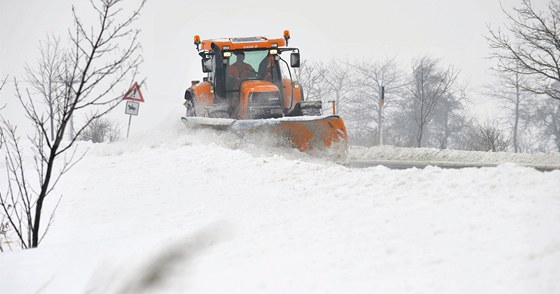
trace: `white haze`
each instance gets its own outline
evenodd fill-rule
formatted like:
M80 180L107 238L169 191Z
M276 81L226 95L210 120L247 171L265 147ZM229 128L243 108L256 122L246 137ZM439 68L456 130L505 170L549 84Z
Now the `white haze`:
M141 38L144 62L140 75L146 78L146 87L142 88L146 102L141 105L139 116L133 119L131 134L144 132L153 128L155 124L171 117L178 117L183 113L182 94L192 79L201 79L200 61L192 43L192 35L199 34L203 38L263 35L279 38L285 28L292 32L291 45L300 47L303 58L328 63L333 57L340 60L381 59L395 56L407 70L413 58L426 54L440 58L444 64L452 64L461 69L461 80L470 83L471 95L475 102L471 107L472 112L481 117L493 115L491 104L480 98L474 91L490 79L487 70L490 64L486 59L489 51L483 35L487 33L486 25L498 26L502 24L504 17L498 0L452 1L445 0L347 1L340 3L319 3L308 1L285 1L278 4L268 1L219 1L208 2L171 0L167 1L149 1L137 26L142 30ZM24 63L32 64L39 57L38 42L50 33L64 37L71 22L71 6L73 2L82 14L91 12L88 1L73 1L68 0L50 1L26 0L16 1L0 0L0 76L22 77ZM18 120L21 115L10 84L0 95L0 105L9 104L6 112L10 118ZM125 127L128 118L124 113L124 106L111 115ZM506 10L519 4L519 0L502 0L501 4ZM543 0L534 1L538 8L544 6ZM130 7L134 6L135 1L130 1Z

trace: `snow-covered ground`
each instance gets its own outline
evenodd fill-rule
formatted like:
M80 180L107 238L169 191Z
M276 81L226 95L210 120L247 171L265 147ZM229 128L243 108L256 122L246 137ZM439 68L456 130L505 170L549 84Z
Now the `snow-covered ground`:
M369 148L356 146L352 146L349 151L349 160L362 161L366 161L373 160L378 162L389 161L418 161L435 164L441 163L455 163L459 165L468 164L483 165L492 165L508 163L513 163L524 166L536 167L548 169L553 168L560 169L560 152L530 154L526 153L496 152L480 152L453 150L445 149L445 150L426 148L402 148L391 146L377 146Z
M444 169L436 168L393 170L381 166L355 169L293 150L258 147L229 136L210 132L187 132L178 124L165 134L152 134L115 144L81 144L89 149L88 154L62 181L56 192L64 194L53 227L39 249L0 253L0 293L376 293L560 293L560 171L544 172L510 163L493 168ZM349 157L357 158L371 151L352 149Z

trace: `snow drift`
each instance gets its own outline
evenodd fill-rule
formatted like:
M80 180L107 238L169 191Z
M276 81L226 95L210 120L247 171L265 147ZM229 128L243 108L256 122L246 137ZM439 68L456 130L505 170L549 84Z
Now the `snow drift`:
M296 151L257 146L228 135L210 132L186 132L179 123L169 133L133 138L124 144L82 144L81 148L90 148L89 153L64 179L56 191L64 195L53 226L40 248L0 254L0 292L5 293L225 293L557 293L560 288L560 171L543 172L509 163L493 168L444 169L433 167L422 169L391 170L381 166L362 169L353 169Z

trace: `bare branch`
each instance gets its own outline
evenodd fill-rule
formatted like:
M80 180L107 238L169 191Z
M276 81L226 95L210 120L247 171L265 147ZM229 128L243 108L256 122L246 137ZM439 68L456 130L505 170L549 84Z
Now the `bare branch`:
M59 38L50 37L40 45L41 56L36 67L26 67L27 79L31 86L31 90L21 91L16 80L16 94L25 113L35 130L35 137L29 137L33 154L32 162L39 185L31 185L23 155L23 150L19 145L15 130L8 122L4 123L1 134L6 133L9 143L6 149L6 154L8 181L8 192L2 200L5 212L10 218L23 248L37 247L48 231L54 219L54 210L50 215L47 225L41 228L41 220L43 213L43 206L62 177L84 156L85 152L78 152L75 143L84 131L94 122L108 113L117 106L124 88L135 78L142 60L138 38L138 31L132 27L147 0L140 0L138 7L127 15L121 0L90 0L92 9L97 15L98 23L92 26L87 25L82 21L76 8L72 7L73 28L69 30L70 47L66 49L61 48ZM95 113L74 129L73 118L86 112ZM44 113L38 103L47 105L48 113ZM72 130L71 134L64 140L68 129Z
M8 76L6 76L0 83L0 91L2 90L6 83L8 78Z
M555 82L560 84L560 17L560 4L551 0L548 5L548 11L542 12L535 10L530 0L523 0L521 6L514 9L515 16L501 8L509 21L504 30L488 28L489 34L486 38L492 51L490 57L497 61L494 70L502 72L516 73L528 77L533 81L525 85L525 90L536 94L545 95L555 99L560 99L560 90L551 87Z

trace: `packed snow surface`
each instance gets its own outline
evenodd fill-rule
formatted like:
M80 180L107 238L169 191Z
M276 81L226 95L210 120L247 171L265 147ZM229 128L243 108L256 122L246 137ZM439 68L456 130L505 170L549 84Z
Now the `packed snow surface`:
M444 149L444 150L428 148L402 148L391 146L377 146L368 148L357 146L351 146L348 159L362 161L372 160L380 162L385 161L419 161L436 164L441 163L473 164L486 165L512 163L525 166L560 169L560 152L544 153L537 153L531 154L527 153L495 152L465 151Z
M166 133L133 138L116 144L81 144L80 149L90 148L87 155L61 182L56 192L63 195L53 226L38 249L21 251L16 249L0 254L0 293L371 293L560 293L560 171L543 172L511 163L489 168L444 169L438 168L392 170L382 166L355 169L315 156L273 147L259 147L225 134L202 131L186 131L179 122Z

